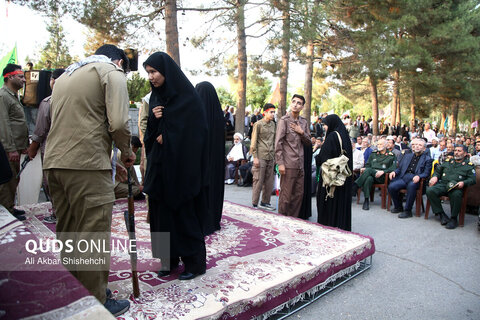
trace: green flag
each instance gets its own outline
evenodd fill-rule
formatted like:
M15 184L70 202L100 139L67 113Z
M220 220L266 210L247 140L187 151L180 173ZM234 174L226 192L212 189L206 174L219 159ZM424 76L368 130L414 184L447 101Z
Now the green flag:
M3 70L7 64L11 63L16 64L18 63L17 56L17 48L15 44L15 46L11 52L10 52L6 55L0 60L0 71L4 71ZM0 87L2 87L4 82L4 78L2 77L0 77Z

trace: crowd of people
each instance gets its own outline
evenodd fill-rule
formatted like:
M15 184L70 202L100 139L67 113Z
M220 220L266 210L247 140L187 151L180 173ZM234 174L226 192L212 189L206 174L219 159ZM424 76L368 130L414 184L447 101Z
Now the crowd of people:
M94 54L64 69L53 70L50 83L52 95L44 99L39 107L35 129L30 136L19 92L25 84L24 70L17 64L8 64L3 71L4 85L0 90L0 162L0 203L20 220L25 220L25 212L14 207L21 153L30 159L36 158L39 149L43 160L44 190L55 211L45 222L56 223L57 238L63 242L91 231L110 239L113 205L116 198L132 196L137 200L147 199L153 257L161 259L162 264L157 276L164 277L178 270L178 280L189 280L206 273L206 256L205 237L220 229L225 183L252 186L252 207L273 211L277 209L271 203L272 192L279 189L278 213L307 220L311 215L311 195L316 194L318 223L351 231L351 198L361 189L364 195L363 210L369 210L372 184L386 182L393 201L392 213L399 213L399 218L410 218L420 180L425 179L426 194L434 213L448 229L456 228L463 190L476 182L475 165L480 165L480 139L466 136L449 137L436 132L426 123L421 130L411 132L408 127L386 125L379 136L371 134L371 125L361 116L355 121L332 114L323 114L311 125L300 115L305 105L305 97L296 93L291 99L288 113L277 119L275 106L269 103L245 118L244 132L233 132L233 145L225 153L225 136L234 129L234 107L227 107L223 113L215 88L209 82L201 82L195 88L172 58L164 52L154 53L143 63L151 85L151 93L144 99L139 118L140 138L131 136L128 123L129 101L125 73L128 68L128 59L123 50L111 45L103 45ZM80 264L68 270L116 317L129 309L129 300L113 300L108 285L110 251L97 253L105 263L97 269L86 271ZM344 157L347 161L343 165L347 175L340 185L327 180L327 162ZM142 183L137 180L132 166L141 147ZM443 210L440 195L449 195L451 207L450 218ZM127 176L133 176L133 195L129 194ZM400 189L406 189L405 206L400 196ZM74 252L68 256L83 257L86 253ZM170 235L166 246L164 234Z

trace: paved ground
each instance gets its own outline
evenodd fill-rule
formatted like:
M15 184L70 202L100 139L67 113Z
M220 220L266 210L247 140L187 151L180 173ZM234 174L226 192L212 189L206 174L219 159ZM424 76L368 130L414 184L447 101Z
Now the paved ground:
M373 237L375 241L376 251L373 257L373 265L369 270L328 294L309 306L288 318L291 319L476 319L480 319L480 233L477 229L477 217L466 214L465 227L452 230L448 230L441 226L438 219L430 212L429 220L421 218L398 219L396 215L380 208L380 199L377 193L376 198L369 211L365 211L353 200L352 209L352 231ZM227 184L225 188L225 200L245 205L251 205L251 188L245 188ZM316 198L312 198L312 221L316 221ZM277 199L273 196L272 205L276 204ZM451 211L446 207L447 215Z

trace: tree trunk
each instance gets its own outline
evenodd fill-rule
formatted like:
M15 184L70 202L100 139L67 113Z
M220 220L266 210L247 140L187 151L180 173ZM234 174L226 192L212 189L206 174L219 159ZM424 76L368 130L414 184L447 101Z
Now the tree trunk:
M287 96L288 75L289 69L290 45L290 5L289 1L284 0L281 1L282 5L282 19L283 23L282 28L282 45L281 43L282 51L282 64L280 76L280 96L279 111L278 118L286 114Z
M397 114L396 118L397 124L398 122L400 126L401 124L401 107L400 98L400 94L398 94L397 97Z
M371 93L372 103L372 121L373 119L372 126L372 131L373 135L378 135L378 104L377 85L377 81L371 77L369 77Z
M165 20L166 42L166 48L167 52L178 65L180 68L180 62L179 45L178 38L177 17L177 13L176 0L165 0Z
M399 109L399 83L400 73L398 69L397 68L394 72L393 83L393 93L391 111L391 125L396 125L397 120L398 122L398 117L397 117Z
M459 102L457 100L454 104L452 112L452 124L450 130L450 134L454 135L457 131L458 119L459 106Z
M475 109L474 106L471 106L470 109L471 114L470 115L470 119L469 132L472 134L476 133L475 132L475 128L472 128L473 121L474 123L476 119L475 113Z
M236 18L237 28L237 35L238 41L237 45L238 57L238 92L237 90L238 97L238 101L235 119L235 131L244 134L244 128L246 101L247 72L247 55L246 44L245 21L245 13L244 8L245 4L245 0L238 0L236 4L237 8Z
M304 110L304 114L307 120L308 126L310 126L311 112L312 88L313 76L314 54L314 46L313 41L309 40L307 47L307 60L305 76L305 81L304 92L306 100Z
M411 115L410 116L410 127L413 128L415 123L416 113L416 105L415 88L413 87L411 87L410 108Z
M441 122L439 128L439 130L441 130L446 133L447 132L444 126L447 116L447 111L446 113L447 107L448 106L443 106L442 111L442 115Z

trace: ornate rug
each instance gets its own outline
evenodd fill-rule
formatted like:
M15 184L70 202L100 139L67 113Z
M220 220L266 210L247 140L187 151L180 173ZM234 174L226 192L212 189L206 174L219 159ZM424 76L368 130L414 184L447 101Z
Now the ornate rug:
M132 303L130 310L117 319L246 319L267 317L286 305L293 304L304 295L321 289L338 278L357 269L360 261L372 255L375 251L374 240L369 237L319 225L301 220L225 202L220 230L206 238L207 250L207 273L189 281L178 281L178 276L182 269L175 270L169 277L158 278L156 274L160 267L160 260L151 257L149 225L145 222L146 214L146 202L135 202L139 276L141 296L133 299L129 255L122 252L112 253L109 285L116 298L130 298ZM51 210L50 202L23 207L27 212L27 219L24 223L25 228L38 238L55 238L54 225L44 225L41 221ZM112 238L127 239L123 214L127 207L126 199L115 203L112 222Z

